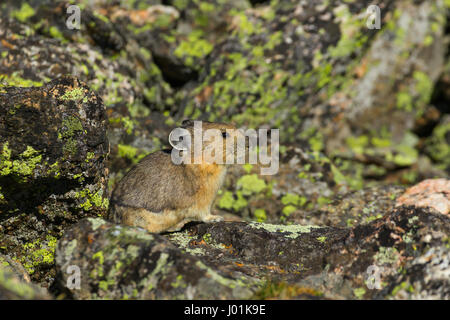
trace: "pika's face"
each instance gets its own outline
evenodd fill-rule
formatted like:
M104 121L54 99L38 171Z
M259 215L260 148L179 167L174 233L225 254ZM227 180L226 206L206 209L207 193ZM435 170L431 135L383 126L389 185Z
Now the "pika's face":
M169 137L169 141L174 148L178 150L182 150L189 159L184 163L191 161L191 163L225 164L242 163L242 159L245 159L246 147L246 138L242 131L233 125L229 124L213 122L185 120L182 124L181 129L176 136Z

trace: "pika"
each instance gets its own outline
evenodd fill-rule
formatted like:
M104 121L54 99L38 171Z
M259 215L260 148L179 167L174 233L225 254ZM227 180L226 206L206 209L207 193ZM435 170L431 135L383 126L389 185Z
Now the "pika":
M154 233L171 232L180 230L185 224L192 221L213 222L222 221L223 217L211 214L211 207L218 191L222 185L227 170L226 157L237 152L239 147L233 140L243 137L243 133L231 124L201 121L184 120L181 125L181 133L173 134L175 129L168 138L172 149L157 151L145 157L122 178L112 193L108 215L108 219L120 224L140 227ZM215 134L213 139L202 140L200 153L196 150L195 142L198 137L202 137L206 132ZM175 155L181 154L181 161ZM201 126L199 130L198 122Z

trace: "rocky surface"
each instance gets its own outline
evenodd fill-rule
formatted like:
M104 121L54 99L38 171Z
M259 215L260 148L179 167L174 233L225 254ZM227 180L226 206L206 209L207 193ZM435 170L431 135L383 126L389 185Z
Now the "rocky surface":
M448 45L450 13L448 1L402 0L326 1L168 0L104 1L8 0L0 2L0 231L0 252L23 273L17 277L51 288L55 297L62 293L69 298L240 298L448 298L448 213L448 189L450 149L449 103L450 63ZM207 120L232 121L242 128L280 128L280 169L275 176L262 176L258 165L232 166L212 210L232 222L192 226L179 233L157 236L132 228L118 227L101 220L114 185L130 167L151 151L166 147L169 130L186 117ZM67 265L78 262L86 280L79 291L66 289ZM72 4L79 5L81 14L79 29L67 28L67 8ZM369 28L368 5L380 6L380 28ZM364 279L370 265L378 267L371 280L380 278L381 289L368 289ZM59 239L57 260L54 254ZM196 276L185 268L190 265Z
M450 249L448 243L450 220L447 216L421 208L399 207L389 212L381 218L364 225L348 228L289 225L275 225L262 223L226 222L193 225L180 232L163 236L148 233L141 229L110 224L99 218L84 219L64 234L57 247L56 256L58 271L57 283L67 296L79 299L107 298L112 299L134 298L185 299L232 299L267 298L277 290L289 288L291 294L290 298L311 297L340 299L383 298L417 298L448 299L450 295L449 266ZM73 265L80 267L81 289L68 290L66 284L70 275L66 270Z

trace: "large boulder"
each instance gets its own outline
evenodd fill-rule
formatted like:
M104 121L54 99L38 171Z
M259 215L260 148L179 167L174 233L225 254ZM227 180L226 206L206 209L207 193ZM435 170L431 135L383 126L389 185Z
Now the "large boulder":
M40 87L23 88L13 87L1 87L0 92L0 163L0 250L14 256L21 261L34 280L49 282L52 276L53 254L57 239L61 236L65 228L83 217L103 215L109 202L106 197L107 171L105 164L109 146L106 136L106 114L102 100L83 83L75 78L63 77L50 82Z

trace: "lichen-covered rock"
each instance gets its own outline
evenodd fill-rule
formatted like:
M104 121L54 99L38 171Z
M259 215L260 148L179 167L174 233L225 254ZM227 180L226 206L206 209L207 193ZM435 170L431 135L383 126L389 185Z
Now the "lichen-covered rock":
M229 299L233 298L242 299L249 298L255 290L255 284L256 280L236 274L233 278L220 270L209 267L198 258L183 252L162 236L155 234L151 234L142 229L111 224L99 218L89 218L81 221L74 227L66 232L59 242L56 252L56 260L58 268L58 285L67 295L77 299ZM68 271L68 266L77 266L80 270L80 289L69 289L66 284L71 281L71 275Z
M395 186L389 185L387 186L380 186L368 187L360 190L354 191L339 195L333 198L327 203L317 210L305 211L294 212L286 221L303 224L311 224L342 227L350 227L368 223L379 218L383 217L384 213L389 212L395 208L396 204L396 198L403 194L404 188L400 186Z
M44 289L34 284L29 283L25 282L16 275L11 269L8 265L6 265L0 258L0 300L23 300L21 299L30 300L47 300L51 299L50 294Z
M300 297L333 298L345 299L378 298L384 299L408 297L448 299L450 284L448 277L448 236L450 229L450 219L446 216L427 209L402 206L389 211L381 218L350 228L345 228L237 222L224 222L192 225L179 232L163 235L150 234L141 229L111 224L99 218L83 220L67 232L59 242L56 255L58 270L57 284L60 292L64 292L68 297L83 298L162 298L167 299L182 298L186 299L247 298L273 298L274 291L286 295L286 291L292 294L286 298ZM72 274L67 272L69 266L80 267L80 290L67 288Z
M52 81L40 87L23 88L13 87L1 87L0 92L0 180L0 213L2 217L0 224L0 250L20 260L34 280L45 282L51 279L51 271L54 261L53 255L57 239L61 236L64 229L82 217L102 215L109 205L106 197L107 175L105 163L109 148L106 132L106 117L105 108L100 98L83 83L73 77L64 77Z

